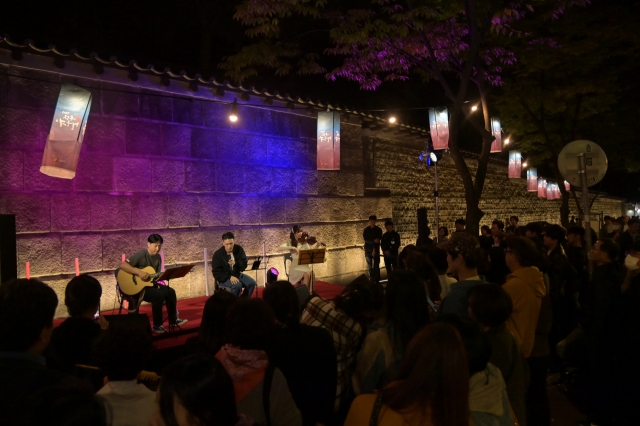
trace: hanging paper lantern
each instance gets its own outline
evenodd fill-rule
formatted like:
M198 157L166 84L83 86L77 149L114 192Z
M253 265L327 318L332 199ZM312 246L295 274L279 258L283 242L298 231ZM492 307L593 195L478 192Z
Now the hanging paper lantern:
M570 184L569 182L565 180L564 183L564 184L566 191L570 191L571 187L570 189Z
M91 92L71 84L63 84L61 88L49 133L47 137L45 149L43 155L40 172L49 176L67 179L73 179L76 174L76 170L90 109L92 97Z
M340 170L340 113L332 111L318 111L317 128L317 170Z
M448 149L449 133L449 122L448 109L445 107L439 107L437 108L429 108L429 112L430 132L434 150Z
M490 152L493 153L502 152L502 132L501 123L499 118L491 118L491 130L492 134L495 138L491 145Z
M522 162L522 157L521 152L513 150L515 151L509 151L509 157L508 174L509 178L521 178Z
M538 183L537 168L531 167L527 170L527 191L530 192L537 192L538 188Z
M538 180L538 197L541 198L546 198L547 194L547 183L546 179L540 178Z
M550 182L547 185L547 200L552 200L555 198L554 187L555 184Z

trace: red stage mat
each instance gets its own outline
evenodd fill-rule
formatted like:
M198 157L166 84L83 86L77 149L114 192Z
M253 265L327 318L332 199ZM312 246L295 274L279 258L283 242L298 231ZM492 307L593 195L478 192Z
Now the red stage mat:
M161 349L180 345L185 343L187 339L194 336L198 331L201 321L203 309L208 297L202 296L188 299L178 300L177 307L180 318L189 320L186 324L172 333L167 333L160 335L154 335L154 341L157 349ZM315 286L315 292L320 296L328 300L332 300L343 291L344 286L320 281L316 281ZM140 306L140 313L147 314L152 325L152 316L150 303ZM118 309L111 311L103 311L102 315L118 315ZM54 325L57 326L63 322L64 318L54 319ZM257 292L260 298L264 290L261 286ZM163 315L166 316L166 312L163 308ZM123 309L123 316L127 312Z

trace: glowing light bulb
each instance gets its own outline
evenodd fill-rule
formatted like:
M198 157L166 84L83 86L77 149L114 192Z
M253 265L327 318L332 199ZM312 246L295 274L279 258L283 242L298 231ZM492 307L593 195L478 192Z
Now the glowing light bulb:
M234 123L237 122L238 118L237 112L238 110L237 98L236 100L235 98L232 104L231 112L229 116L229 120Z
M232 122L237 122L238 118L237 115L233 114L232 113L229 117L229 120Z
M479 108L475 105L471 107L471 111L475 111L474 112Z
M527 162L525 162L523 163L522 164L523 167L527 167Z
M507 137L504 141L505 146L506 145L510 143L510 139L508 138Z
M390 122L388 123L392 123L392 124L396 122L396 118L393 116L391 117L390 117L388 121Z

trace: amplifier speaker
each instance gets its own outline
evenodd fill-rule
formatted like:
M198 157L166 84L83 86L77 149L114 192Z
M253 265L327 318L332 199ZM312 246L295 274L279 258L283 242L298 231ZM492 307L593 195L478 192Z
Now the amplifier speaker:
M140 328L150 335L152 334L151 327L148 315L144 314L124 314L122 315L104 315L105 319L109 322L110 325L126 324L130 324Z
M15 215L0 215L0 284L13 279L16 279L18 275L17 262L16 233L16 228Z

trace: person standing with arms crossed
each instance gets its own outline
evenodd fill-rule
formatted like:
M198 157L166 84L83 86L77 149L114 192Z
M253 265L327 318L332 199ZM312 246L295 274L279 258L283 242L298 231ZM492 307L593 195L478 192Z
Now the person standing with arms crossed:
M369 277L372 283L376 283L380 281L380 270L379 266L380 262L380 244L382 237L382 229L376 225L377 218L375 214L369 217L369 225L364 229L363 233L365 256L369 271Z
M394 229L394 224L391 220L387 220L385 223L386 232L382 235L381 246L383 253L385 266L388 274L398 268L398 251L401 244L400 235Z

